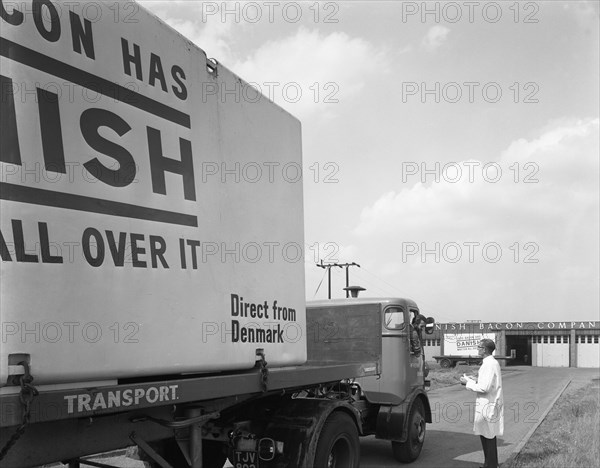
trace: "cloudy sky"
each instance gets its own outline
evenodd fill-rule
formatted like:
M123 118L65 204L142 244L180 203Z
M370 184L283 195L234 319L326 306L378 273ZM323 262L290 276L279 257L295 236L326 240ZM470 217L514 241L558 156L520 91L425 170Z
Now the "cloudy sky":
M534 321L599 320L599 15L597 2L399 2L385 1L297 2L171 2L141 2L217 60L249 82L301 120L303 135L307 299L328 297L324 270L315 266L317 260L360 263L350 270L351 283L364 286L368 296L400 296L414 298L424 312L440 321ZM344 270L332 269L333 297L344 297Z

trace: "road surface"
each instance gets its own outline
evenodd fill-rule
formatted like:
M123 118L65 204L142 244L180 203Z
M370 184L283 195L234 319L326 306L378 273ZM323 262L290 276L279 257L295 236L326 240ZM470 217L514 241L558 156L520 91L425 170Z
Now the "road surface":
M454 385L429 392L433 416L433 423L428 425L424 448L418 460L408 466L416 468L475 468L484 464L479 437L472 433L475 394L460 385ZM600 369L544 368L519 366L503 368L503 380L505 407L505 433L498 441L499 462L504 462L538 422L557 395L571 379L576 380L583 379L588 381L599 377ZM361 468L378 468L403 466L393 458L390 442L378 440L370 437L363 440L361 447Z

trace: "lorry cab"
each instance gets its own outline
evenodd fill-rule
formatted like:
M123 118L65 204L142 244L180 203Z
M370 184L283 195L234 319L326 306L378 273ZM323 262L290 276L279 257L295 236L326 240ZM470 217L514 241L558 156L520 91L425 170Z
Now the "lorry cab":
M324 342L324 346L338 345L340 341L350 339L344 332L347 324L327 321L334 316L330 310L346 309L345 317L350 322L362 321L370 329L378 327L377 343L364 342L375 334L365 333L364 338L353 337L354 344L351 351L359 354L372 353L379 351L381 357L379 375L364 377L357 380L363 391L374 398L381 398L385 395L394 401L403 400L417 388L424 388L424 360L422 354L412 354L410 341L412 329L411 318L420 313L416 303L410 299L396 298L353 298L307 302L307 319L310 333L316 331ZM309 340L309 360L311 357L311 345L316 340Z
M430 404L426 394L423 353L411 353L412 316L419 316L419 308L413 300L398 298L352 298L347 299L307 302L307 353L309 361L317 361L322 358L376 362L377 372L353 379L359 385L361 397L374 412L373 418L367 417L362 434L374 434L377 439L390 440L395 458L404 463L417 460L425 439L426 423L432 423ZM429 326L424 330L432 330L433 318L425 320Z

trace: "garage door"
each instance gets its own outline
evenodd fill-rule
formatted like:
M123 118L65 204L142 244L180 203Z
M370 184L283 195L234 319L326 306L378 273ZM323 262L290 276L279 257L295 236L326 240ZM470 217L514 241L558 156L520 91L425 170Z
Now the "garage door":
M423 339L423 349L425 356L426 360L436 362L432 357L441 354L441 339Z
M544 336L534 336L532 340L532 365L542 367L569 367L569 335L546 335Z
M600 350L599 335L588 335L586 336L576 336L577 356L577 367L600 367Z

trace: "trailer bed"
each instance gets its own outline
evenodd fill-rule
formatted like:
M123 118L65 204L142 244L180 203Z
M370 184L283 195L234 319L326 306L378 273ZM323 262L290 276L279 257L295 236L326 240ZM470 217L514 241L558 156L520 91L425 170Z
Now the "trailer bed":
M172 379L164 379L147 382L118 383L113 385L71 388L46 391L42 390L33 402L30 422L44 422L74 418L87 417L160 406L178 404L266 392L292 391L298 388L303 388L322 383L338 381L343 379L375 375L379 369L378 361L341 363L331 362L312 362L299 366L269 369L265 390L260 367L247 371L207 375L182 376ZM1 408L0 427L5 427L19 425L22 420L22 411L18 393L0 395Z

